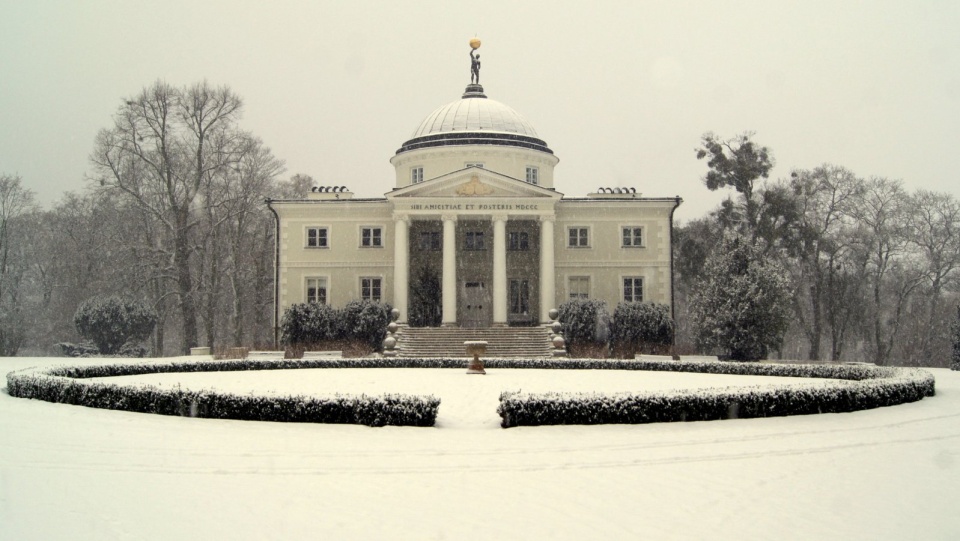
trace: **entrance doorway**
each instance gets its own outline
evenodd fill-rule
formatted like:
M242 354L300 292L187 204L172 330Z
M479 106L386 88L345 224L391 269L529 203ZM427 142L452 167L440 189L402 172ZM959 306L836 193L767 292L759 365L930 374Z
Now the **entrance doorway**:
M470 328L487 327L490 325L491 303L486 287L485 282L479 281L469 281L463 283L463 295L461 303L462 309L461 326Z

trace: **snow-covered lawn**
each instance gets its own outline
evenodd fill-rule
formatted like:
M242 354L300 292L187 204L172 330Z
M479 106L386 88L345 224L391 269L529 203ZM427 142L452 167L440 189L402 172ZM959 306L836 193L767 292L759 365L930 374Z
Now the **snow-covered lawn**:
M847 414L669 424L498 428L497 397L502 390L615 391L798 382L790 379L610 371L490 370L487 376L468 376L461 370L397 369L348 369L245 373L170 374L115 378L183 387L283 393L433 393L442 400L436 428L424 428L265 423L181 418L101 410L20 399L0 393L0 539L884 539L960 539L960 373L936 369L937 395L911 404ZM0 359L0 372L36 365L62 364L63 359Z

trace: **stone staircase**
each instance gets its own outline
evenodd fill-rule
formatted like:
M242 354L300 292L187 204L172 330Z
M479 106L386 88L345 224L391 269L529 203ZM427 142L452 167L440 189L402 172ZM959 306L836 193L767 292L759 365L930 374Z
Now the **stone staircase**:
M398 356L408 358L440 357L455 358L467 357L463 342L480 340L488 342L486 358L551 358L553 349L551 341L552 334L547 327L507 327L473 328L445 327L435 328L402 326L397 346Z

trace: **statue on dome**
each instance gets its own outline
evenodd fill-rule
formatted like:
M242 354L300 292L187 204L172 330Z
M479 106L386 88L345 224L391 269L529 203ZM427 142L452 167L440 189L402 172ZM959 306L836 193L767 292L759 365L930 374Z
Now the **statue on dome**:
M471 59L471 84L479 84L479 73L481 65L479 54L475 51L480 47L480 39L474 38L470 40L471 51L469 52Z

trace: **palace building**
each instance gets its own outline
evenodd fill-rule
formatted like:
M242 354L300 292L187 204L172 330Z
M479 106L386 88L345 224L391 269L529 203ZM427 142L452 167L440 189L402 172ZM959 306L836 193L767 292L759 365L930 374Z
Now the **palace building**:
M509 106L487 97L481 84L470 83L460 98L429 113L390 159L396 173L395 187L382 198L359 198L344 187L317 187L304 199L267 201L277 216L276 319L293 303L316 302L340 306L356 298L387 302L400 311L399 322L411 325L477 327L538 325L549 321L548 312L570 298L604 299L612 310L619 302L652 302L672 305L672 218L680 197L645 197L633 188L599 188L582 197L569 197L553 189L558 158L529 121Z

